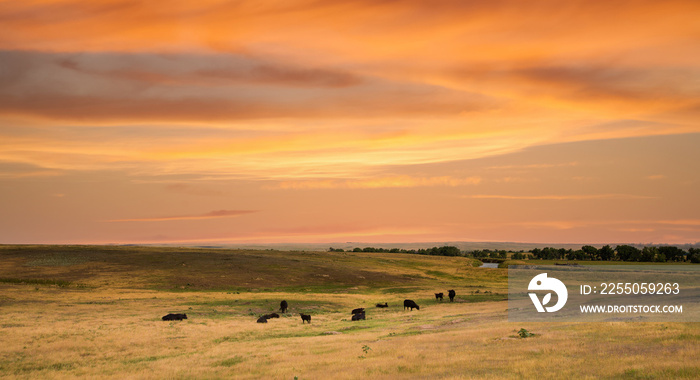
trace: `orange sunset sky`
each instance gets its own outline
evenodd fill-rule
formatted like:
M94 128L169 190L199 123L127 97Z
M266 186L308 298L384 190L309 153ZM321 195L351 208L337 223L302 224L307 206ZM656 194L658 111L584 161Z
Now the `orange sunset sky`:
M497 241L552 243L692 243L700 240L700 1L416 1L264 1L0 0L0 243L207 243Z

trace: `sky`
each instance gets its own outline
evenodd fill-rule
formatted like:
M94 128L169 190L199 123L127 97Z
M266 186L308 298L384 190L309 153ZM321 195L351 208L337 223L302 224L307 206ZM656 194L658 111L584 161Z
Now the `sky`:
M491 241L542 243L694 243L700 241L700 32L699 1L518 1L514 0L376 1L230 1L216 0L153 2L126 0L0 0L0 243L180 244Z

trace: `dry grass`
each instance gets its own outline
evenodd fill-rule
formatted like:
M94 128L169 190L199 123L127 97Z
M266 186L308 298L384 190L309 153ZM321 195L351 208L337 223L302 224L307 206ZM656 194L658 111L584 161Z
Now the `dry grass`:
M7 378L137 378L141 379L236 378L312 379L395 378L631 378L699 378L700 329L697 324L663 323L509 323L506 319L506 302L468 295L473 288L498 292L505 289L503 269L470 269L456 258L429 258L409 255L347 256L345 263L348 283L328 277L319 277L324 282L306 291L301 288L279 290L280 284L246 291L243 287L204 291L154 289L154 282L167 289L173 284L157 282L172 275L158 260L141 259L139 269L99 270L91 276L79 276L80 270L64 270L91 263L96 269L127 265L114 261L100 264L89 255L86 261L65 266L25 264L36 258L16 256L2 262L0 278L51 278L72 283L65 287L42 282L0 282L0 376ZM360 270L364 272L383 271L400 282L369 286L353 279L349 274ZM290 313L266 324L255 324L256 316L276 310L282 298L290 302ZM284 253L288 259L304 265L315 261L315 271L325 270L321 254ZM460 302L435 302L431 292L455 287ZM350 309L367 306L367 321L350 322ZM189 320L166 323L159 318L169 312L186 312ZM421 311L404 311L401 302L404 298L415 299L421 306ZM515 332L523 327L537 335L526 339L519 338ZM297 312L312 314L312 324L302 324ZM279 252L251 252L274 261ZM224 266L217 275L237 276L236 272ZM374 309L374 303L387 301L390 309ZM153 269L158 275L132 278ZM20 267L25 273L7 273L8 268ZM291 267L291 272L300 273L311 269ZM198 251L199 259L209 258Z

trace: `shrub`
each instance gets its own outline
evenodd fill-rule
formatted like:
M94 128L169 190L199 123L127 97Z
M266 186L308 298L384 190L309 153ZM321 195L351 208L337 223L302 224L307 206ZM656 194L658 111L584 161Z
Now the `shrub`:
M518 335L522 338L527 338L533 336L537 334L532 333L527 330L523 328L522 328L518 331Z

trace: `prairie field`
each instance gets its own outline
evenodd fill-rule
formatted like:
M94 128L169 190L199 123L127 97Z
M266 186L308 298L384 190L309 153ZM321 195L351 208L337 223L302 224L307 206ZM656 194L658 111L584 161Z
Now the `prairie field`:
M700 326L696 323L601 322L597 323L513 323L507 321L507 270L476 268L470 258L358 252L291 252L255 250L93 246L0 246L0 378L210 379L247 378L296 379L419 378L469 379L534 378L617 378L621 379L700 378ZM278 311L281 299L289 302L289 312L264 324L255 322L260 315ZM456 289L456 302L438 302L432 294ZM350 309L365 307L367 320L351 321ZM188 320L164 322L161 317L169 313L187 313ZM403 310L403 299L416 300L421 310ZM303 324L298 313L310 314L311 324ZM535 335L522 339L517 332L523 328ZM389 308L376 308L374 304L386 302Z

